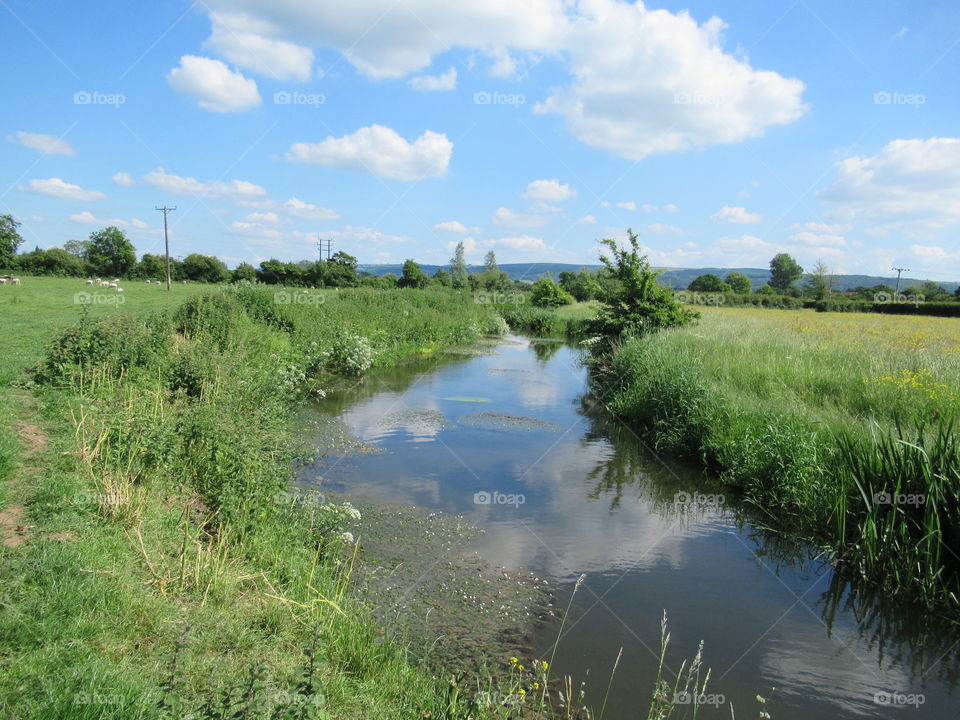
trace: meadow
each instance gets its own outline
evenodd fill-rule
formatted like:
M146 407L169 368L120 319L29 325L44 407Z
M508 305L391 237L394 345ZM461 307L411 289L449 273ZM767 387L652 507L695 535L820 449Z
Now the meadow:
M597 373L595 387L613 412L630 424L650 429L652 442L659 451L696 460L742 494L769 526L799 533L829 547L837 563L888 592L912 596L957 613L960 593L960 452L955 431L960 409L960 319L818 312L813 311L707 307L694 325L627 341Z
M6 517L0 583L3 606L0 635L7 668L0 680L0 706L10 718L419 717L502 717L507 710L475 700L478 691L513 693L519 688L482 686L476 677L461 687L454 674L439 677L411 661L404 645L386 635L350 591L357 548L351 537L363 520L354 509L288 490L288 481L298 444L289 411L335 378L505 331L505 323L489 309L451 293L358 290L315 293L283 289L178 287L174 298L155 286L128 287L123 305L79 309L71 299L83 283L29 278L5 301L2 473Z

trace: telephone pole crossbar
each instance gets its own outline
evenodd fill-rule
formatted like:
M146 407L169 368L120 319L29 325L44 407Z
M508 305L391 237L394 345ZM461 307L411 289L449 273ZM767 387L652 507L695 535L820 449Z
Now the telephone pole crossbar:
M893 267L892 270L897 272L897 276L895 292L899 292L900 277L903 272L908 272L911 270L908 268Z
M176 207L165 207L155 207L155 210L163 212L164 218L165 255L166 261L166 278L167 290L171 291L170 257L168 231L168 213L177 209Z

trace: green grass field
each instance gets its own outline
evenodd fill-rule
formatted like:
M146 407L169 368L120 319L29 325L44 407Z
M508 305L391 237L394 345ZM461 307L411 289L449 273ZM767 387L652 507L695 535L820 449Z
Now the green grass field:
M83 279L64 278L26 277L19 286L0 285L0 315L3 319L3 331L0 335L0 387L7 385L26 367L40 359L44 346L52 340L55 332L77 321L81 315L84 305L74 301L77 293L98 293L97 302L88 306L91 317L119 313L134 316L165 309L173 309L191 295L203 290L206 286L195 284L174 284L168 293L166 287L131 281L120 284L125 290L122 294L110 289L86 285Z
M0 644L6 667L0 675L0 707L14 719L335 718L498 720L513 716L514 708L477 698L540 691L536 707L549 707L545 667L525 671L512 665L495 686L491 677L451 681L458 668L442 672L412 664L405 646L387 636L350 592L356 550L340 535L360 521L350 508L308 498L289 502L288 483L296 442L290 410L339 374L348 374L506 331L505 322L489 308L456 293L406 290L333 291L277 301L282 288L177 288L172 297L156 286L128 284L122 306L94 306L86 318L72 300L85 286L72 281L27 278L19 288L3 288L5 328L0 444L5 542L0 549Z
M694 458L744 494L770 525L800 532L831 547L838 559L887 592L918 596L927 603L960 612L960 448L956 433L960 410L960 323L959 319L736 308L705 308L699 323L627 342L615 355L597 384L613 411L632 424L649 428L660 451Z

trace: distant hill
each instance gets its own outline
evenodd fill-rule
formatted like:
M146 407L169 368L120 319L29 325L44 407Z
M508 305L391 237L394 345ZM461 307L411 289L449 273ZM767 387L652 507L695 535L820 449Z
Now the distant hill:
M749 277L755 288L768 282L770 275L769 270L764 268L664 268L661 277L663 283L679 289L685 289L694 278L702 274L710 273L723 278L731 272L739 272ZM545 273L550 273L555 279L564 271L598 270L601 265L582 265L559 263L509 263L498 266L514 280L534 281ZM836 275L834 287L838 290L848 290L859 286L870 287L881 284L895 284L895 278L863 275ZM379 276L391 273L398 276L402 274L402 264L385 264L381 265L359 265L357 270ZM421 265L422 270L431 277L439 268L449 270L449 266ZM899 287L904 288L924 281L916 278L901 278ZM960 283L956 282L937 282L949 292L954 292ZM471 272L482 272L482 266L471 266L467 268Z

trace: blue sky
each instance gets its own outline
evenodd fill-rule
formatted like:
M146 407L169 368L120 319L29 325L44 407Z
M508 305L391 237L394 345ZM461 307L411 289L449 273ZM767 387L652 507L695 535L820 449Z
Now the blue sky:
M171 218L173 254L213 253L230 262L313 258L317 236L367 262L445 262L461 239L475 263L492 247L501 262L597 262L597 240L636 229L656 266L765 266L775 252L790 251L807 267L821 259L837 272L888 275L891 265L911 268L911 275L943 280L960 279L960 85L960 7L950 2L667 2L646 5L607 0L493 0L457 3L437 0L358 0L338 4L305 0L58 4L3 0L5 88L0 149L0 210L20 218L27 249L60 245L108 224L121 224L141 252L162 251L162 218L155 205L177 205Z

